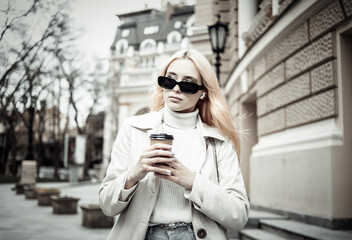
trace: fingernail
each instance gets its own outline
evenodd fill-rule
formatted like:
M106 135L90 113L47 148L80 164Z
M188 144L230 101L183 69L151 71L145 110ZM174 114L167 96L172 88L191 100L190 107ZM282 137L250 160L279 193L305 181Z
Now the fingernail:
M176 154L174 152L170 152L170 155L173 156Z
M176 160L175 158L170 158L171 163L172 162Z
M165 171L167 175L171 175L171 170L167 170Z

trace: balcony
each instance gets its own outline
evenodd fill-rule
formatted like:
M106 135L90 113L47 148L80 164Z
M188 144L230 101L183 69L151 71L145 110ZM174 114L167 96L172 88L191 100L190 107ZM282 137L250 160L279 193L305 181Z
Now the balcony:
M149 68L147 69L136 69L123 71L121 74L121 79L119 88L139 87L144 86L150 86L155 82L156 76L156 72L154 68Z
M272 22L274 17L273 15L272 17L272 0L264 0L260 5L260 10L254 18L248 31L244 33L242 37L245 42L245 45L248 47L252 45L268 28Z

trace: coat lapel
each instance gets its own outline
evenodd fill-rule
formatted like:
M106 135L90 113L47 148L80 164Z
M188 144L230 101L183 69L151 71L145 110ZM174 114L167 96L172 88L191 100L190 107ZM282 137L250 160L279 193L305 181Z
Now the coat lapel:
M224 141L225 139L218 131L215 127L211 127L201 121L200 117L198 117L197 124L197 132L200 139L194 143L194 150L191 155L192 159L198 159L198 161L190 161L195 165L191 165L191 169L197 173L199 173L203 166L207 156L208 144L208 138L215 138Z

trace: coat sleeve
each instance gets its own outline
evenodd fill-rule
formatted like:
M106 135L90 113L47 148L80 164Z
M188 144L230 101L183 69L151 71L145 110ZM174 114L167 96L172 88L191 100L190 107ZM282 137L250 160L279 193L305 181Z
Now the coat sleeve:
M123 125L117 136L117 137L114 143L111 155L111 160L107 169L106 175L99 189L99 202L102 210L106 215L110 216L114 216L119 214L125 210L134 194L136 187L135 185L133 189L128 190L124 190L125 183L127 175L128 167L130 159L130 136L131 126L129 125L127 120Z
M185 197L192 201L195 208L223 226L224 228L235 231L241 230L246 223L248 219L249 205L242 175L239 165L237 154L229 142L223 141L220 146L216 146L218 158L217 161L218 162L219 182L218 184L199 174L196 175L193 187L191 192L185 193Z

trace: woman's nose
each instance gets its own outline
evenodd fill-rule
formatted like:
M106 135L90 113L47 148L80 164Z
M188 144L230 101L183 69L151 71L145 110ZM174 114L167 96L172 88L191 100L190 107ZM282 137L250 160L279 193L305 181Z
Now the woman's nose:
M176 84L172 90L175 92L181 92L180 88L178 84Z

